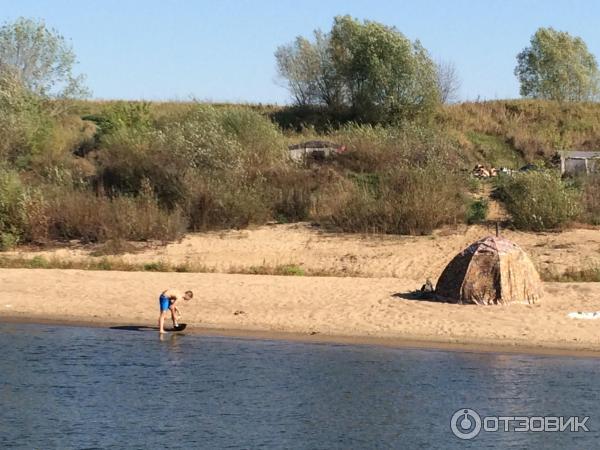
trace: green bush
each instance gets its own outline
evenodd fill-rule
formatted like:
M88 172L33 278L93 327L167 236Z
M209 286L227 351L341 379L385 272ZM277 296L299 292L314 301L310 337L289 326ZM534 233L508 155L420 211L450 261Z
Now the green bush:
M305 271L302 267L295 265L285 265L283 266L277 268L277 270L278 274L288 276L305 276Z
M489 204L486 199L477 199L472 201L469 205L467 209L467 224L475 224L484 222L486 219L488 214Z
M142 101L131 102L119 101L110 103L103 107L101 112L97 114L86 114L81 119L92 122L96 125L96 132L94 137L95 145L100 143L114 134L125 131L130 134L134 133L139 134L143 134L151 130L154 122L150 110L150 103Z
M0 167L0 236L1 240L0 245L1 249L7 249L17 244L22 236L25 223L24 206L26 198L25 188L16 172Z
M582 179L582 210L581 219L583 222L595 225L600 225L600 174L593 174Z
M144 271L159 272L169 271L170 268L169 268L164 262L161 261L157 262L144 263L143 268Z
M235 180L221 180L217 181L199 180L192 191L187 208L189 218L190 228L197 231L204 230L230 228L244 228L253 223L264 223L271 218L271 211L265 195L264 188L261 183L251 184L242 183Z
M32 268L45 268L49 267L50 264L51 263L42 256L34 256L29 262L29 267Z
M508 212L512 216L512 220L517 229L539 231L563 228L579 215L581 208L580 194L576 189L569 187L563 182L558 174L549 171L518 173L511 177L499 177L497 181L497 195L504 203Z
M303 221L309 218L313 204L313 197L319 189L322 183L328 182L324 178L326 175L317 170L310 170L294 168L282 166L282 167L270 171L265 174L265 188L267 192L268 200L272 208L272 217L283 223L292 222Z
M341 145L345 145L348 150L338 158L338 164L346 169L359 173L372 173L385 171L392 167L422 166L436 162L455 168L461 167L466 158L456 142L445 132L434 127L428 128L421 126L390 126L384 127L378 126L349 124L329 136L332 140Z
M110 104L105 110L103 116L106 118L110 131L126 129L130 131L144 132L151 129L153 122L150 110L150 103L143 101L130 102L121 101ZM109 131L105 129L103 131Z
M17 78L3 72L0 76L0 124L0 160L6 160L20 168L27 168L33 156L43 151L47 148L55 126L55 121L46 107L46 103L40 98L29 92Z
M186 163L186 169L198 171L209 176L216 176L225 172L243 172L243 150L239 141L229 132L225 129L219 113L213 106L197 105L185 113L165 118L160 126L160 130L156 137L157 144L163 148L168 149L172 156Z
M192 107L186 112L163 118L159 126L158 140L162 145L168 147L173 155L181 158L188 163L189 168L201 171L204 175L215 175L224 171L242 173L256 171L285 160L285 148L281 132L264 116L247 108L231 107L218 109L211 106L198 104Z
M19 242L19 238L16 234L8 232L0 232L0 251L5 251L13 249Z
M284 160L286 153L282 135L279 129L268 119L259 113L247 108L232 107L219 110L219 120L225 132L239 143L243 156L245 167L263 168L277 164Z
M98 160L98 174L95 182L99 189L109 196L136 196L140 194L145 186L149 186L160 203L162 207L171 210L184 203L188 195L188 189L185 183L187 163L173 154L167 146L159 145L152 134L141 136L124 132L120 132L110 137L102 148Z
M190 189L197 184L210 184L212 189L225 189L223 193L213 192L209 194L220 199L216 201L224 211L237 200L228 197L225 180L234 184L233 190L242 191L241 196L247 198L245 186L257 186L256 179L271 167L282 162L285 155L282 135L268 119L253 111L241 108L216 108L204 105L194 105L186 110L162 117L153 129L146 127L126 128L112 134L104 140L99 157L100 167L98 182L109 195L138 195L144 182L149 183L162 206L170 209L196 202ZM229 219L224 218L223 223L231 223Z
M459 174L449 171L437 164L430 164L424 167L410 167L390 170L382 176L376 191L363 185L357 185L344 201L340 201L339 206L323 219L328 224L343 231L418 235L429 234L436 228L443 225L456 223L464 220L465 210L464 194L466 182Z

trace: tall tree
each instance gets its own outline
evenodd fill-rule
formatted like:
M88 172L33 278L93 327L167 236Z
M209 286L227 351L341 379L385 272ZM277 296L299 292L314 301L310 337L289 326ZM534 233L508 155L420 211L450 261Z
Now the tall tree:
M316 30L314 43L300 37L293 43L277 48L276 57L280 75L287 80L289 89L297 104L317 104L350 111L357 120L378 123L430 115L439 101L436 66L418 41L413 43L395 28L371 21L360 22L349 16L337 16L330 32L326 34Z
M331 45L334 64L345 88L352 108L361 119L372 122L379 122L397 118L412 117L422 112L430 111L439 99L437 89L435 65L419 42L412 43L396 29L376 22L366 21L362 23L348 16L335 17L331 35Z
M458 101L461 84L457 69L453 62L445 61L438 61L437 66L437 72L438 88L440 95L440 100L444 103L453 103Z
M313 32L314 41L312 42L301 36L297 37L293 43L278 47L275 54L279 76L284 80L296 104L302 106L314 104L335 107L340 101L341 91L330 55L330 43L328 35L319 30Z
M518 54L515 74L520 82L520 94L525 97L563 101L587 101L596 99L599 91L599 74L596 58L589 51L584 41L579 37L575 37L566 32L557 31L552 28L539 28L530 40L530 46L526 47Z
M319 101L316 88L316 81L319 71L319 62L316 50L316 46L303 37L299 36L293 43L278 47L275 53L277 63L278 75L287 82L287 87L293 97L295 103L302 106Z
M4 24L0 29L0 71L10 73L19 78L24 85L33 93L46 96L52 95L59 97L80 97L86 95L87 91L83 84L83 77L74 75L73 70L76 60L72 47L56 30L47 28L43 21L36 21L25 18L20 18L13 22Z

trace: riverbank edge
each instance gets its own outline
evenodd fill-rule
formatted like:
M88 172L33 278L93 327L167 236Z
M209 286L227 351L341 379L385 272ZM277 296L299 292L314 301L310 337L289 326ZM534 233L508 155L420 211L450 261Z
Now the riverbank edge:
M188 327L183 334L212 337L221 337L239 339L295 342L317 344L333 344L355 346L376 346L392 348L417 349L471 353L517 354L540 356L553 356L587 358L600 358L600 348L593 348L576 344L568 345L550 342L539 342L535 345L524 345L518 342L507 340L503 342L474 342L466 340L444 340L429 336L396 336L392 337L360 335L310 334L284 331L249 329L223 328L201 324L188 323ZM21 324L32 324L100 328L111 328L120 331L152 332L158 334L158 329L154 323L134 324L126 322L95 320L86 317L58 318L25 314L9 314L0 317L0 323Z

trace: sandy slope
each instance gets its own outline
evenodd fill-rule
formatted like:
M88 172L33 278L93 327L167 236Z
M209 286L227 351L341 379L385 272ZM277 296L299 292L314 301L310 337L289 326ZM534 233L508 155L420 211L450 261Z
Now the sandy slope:
M412 287L412 283L392 278L348 278L288 277L217 274L137 273L51 270L0 269L0 310L4 316L137 325L154 325L157 317L158 293L168 285L194 290L197 298L181 306L185 321L193 328L218 328L244 330L282 331L309 334L352 336L360 342L362 337L398 338L414 340L482 345L487 344L550 348L600 350L600 335L597 321L576 321L566 317L567 312L577 310L600 310L600 284L547 284L544 304L532 306L488 307L462 306L410 300L392 294L405 292Z
M225 272L253 266L295 264L314 271L330 271L366 277L396 277L403 280L413 280L418 288L428 276L435 281L448 261L458 252L472 242L495 231L481 226L463 227L438 231L432 236L413 237L407 236L368 236L327 233L306 224L266 226L251 230L190 234L180 242L162 246L150 246L137 253L117 257L128 261L142 263L156 261L163 261L175 264L188 262L219 272ZM600 265L600 231L588 229L576 229L561 233L528 233L505 231L503 235L522 246L540 269L550 268L559 272L571 267L578 268ZM7 255L30 257L38 255L63 259L80 259L89 257L90 248L74 247L42 252L12 252Z

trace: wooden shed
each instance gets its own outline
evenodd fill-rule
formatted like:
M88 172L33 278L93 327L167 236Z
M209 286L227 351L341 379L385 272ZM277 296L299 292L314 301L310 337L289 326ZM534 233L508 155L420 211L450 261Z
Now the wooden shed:
M561 174L573 175L582 174L589 174L595 172L600 171L600 163L597 162L600 160L600 151L566 151L561 153Z

